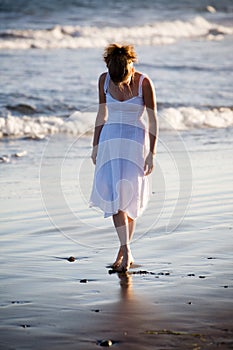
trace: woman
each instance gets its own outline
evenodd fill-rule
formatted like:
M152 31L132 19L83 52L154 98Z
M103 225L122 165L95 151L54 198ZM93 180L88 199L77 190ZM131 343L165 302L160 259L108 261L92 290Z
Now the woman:
M135 229L135 220L144 210L148 201L149 193L148 175L153 171L153 158L155 154L157 135L156 105L154 89L149 78L136 70L133 64L137 59L134 47L130 45L111 44L105 49L103 57L109 72L102 73L99 79L99 109L96 119L92 153L91 158L96 166L92 192L89 206L97 206L103 211L105 217L113 216L113 220L120 242L120 247L116 260L112 266L117 272L126 272L133 262L130 245ZM148 134L142 118L145 107L148 115Z

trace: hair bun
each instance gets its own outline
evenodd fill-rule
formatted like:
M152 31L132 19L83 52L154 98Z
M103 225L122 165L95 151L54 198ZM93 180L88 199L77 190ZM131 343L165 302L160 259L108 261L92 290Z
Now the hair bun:
M125 51L124 47L116 47L113 51L113 55L126 55L126 49Z

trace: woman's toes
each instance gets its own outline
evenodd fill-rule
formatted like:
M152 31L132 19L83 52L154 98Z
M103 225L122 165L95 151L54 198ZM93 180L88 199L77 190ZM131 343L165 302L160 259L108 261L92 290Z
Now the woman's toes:
M115 269L120 266L122 262L122 258L121 258L117 260L111 265L112 268Z
M118 266L115 270L120 273L125 272L127 272L129 270L129 266L126 266L122 264Z

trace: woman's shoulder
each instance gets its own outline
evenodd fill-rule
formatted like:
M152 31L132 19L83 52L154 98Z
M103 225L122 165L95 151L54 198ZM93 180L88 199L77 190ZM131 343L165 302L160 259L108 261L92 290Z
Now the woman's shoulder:
M106 78L107 74L107 72L104 72L100 74L99 79L100 82L104 82Z
M104 88L105 80L106 80L107 72L104 72L100 74L99 78L98 82L99 80L99 88Z
M153 84L151 80L147 74L137 71L135 71L136 82L137 81L141 81L142 87L144 88L153 87Z
M135 71L135 76L137 80L138 80L142 79L141 80L146 82L151 81L147 74L144 73L139 71Z
M142 87L145 88L153 88L153 83L149 76L145 74L143 74Z

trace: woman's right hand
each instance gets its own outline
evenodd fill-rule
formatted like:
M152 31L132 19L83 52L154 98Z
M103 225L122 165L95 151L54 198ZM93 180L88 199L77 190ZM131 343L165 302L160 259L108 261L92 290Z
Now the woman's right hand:
M146 176L150 174L151 174L152 171L154 166L153 163L153 156L152 152L149 152L149 153L145 160L144 171L144 175Z
M98 146L93 146L91 157L91 158L93 162L95 166L96 164L96 160L97 156Z

